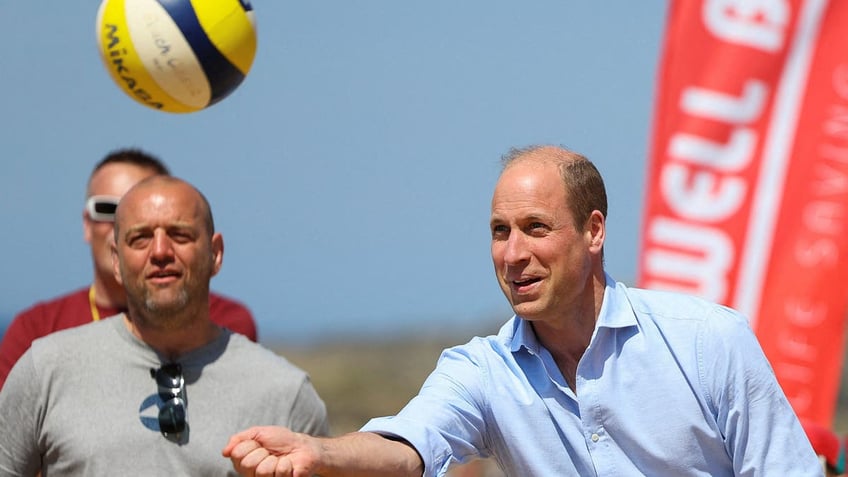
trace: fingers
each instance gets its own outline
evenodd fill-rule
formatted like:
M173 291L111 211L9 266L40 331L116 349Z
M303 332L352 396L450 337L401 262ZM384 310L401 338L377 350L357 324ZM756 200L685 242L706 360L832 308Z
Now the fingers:
M310 470L314 467L315 455L304 436L293 432L285 428L276 426L252 427L233 435L222 450L222 455L230 459L235 470L241 475L249 477L309 477L313 474Z
M280 457L269 455L264 458L255 466L253 474L242 474L254 477L308 477L313 476L311 472L304 471L299 473L295 473L293 464L291 460L285 457Z
M230 457L231 452L234 447L240 443L247 440L255 440L255 436L260 432L260 428L256 427L252 427L250 428L235 434L231 436L226 446L222 451L222 455L225 457Z
M276 426L256 426L235 434L231 436L222 453L226 457L228 457L233 448L243 441L250 440L254 441L269 450L270 453L280 455L278 454L287 453L289 448L297 441L297 434L284 427Z
M269 456L269 452L260 446L257 442L251 440L247 440L239 443L232 448L229 454L233 467L241 476L252 477L262 474L256 474L257 467Z
M241 475L247 477L294 477L293 466L291 460L285 457L280 457L272 455L265 449L259 446L254 441L245 441L233 450L232 455L235 456L247 452L242 458L231 457L234 469ZM246 450L252 448L252 450Z
M288 459L278 457L269 455L256 465L255 477L289 477L292 475L291 471L291 467Z

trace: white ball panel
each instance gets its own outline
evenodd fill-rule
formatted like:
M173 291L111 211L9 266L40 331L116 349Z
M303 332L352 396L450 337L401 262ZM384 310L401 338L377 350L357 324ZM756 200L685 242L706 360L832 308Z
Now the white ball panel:
M191 107L202 108L208 105L211 98L211 88L204 72L192 49L173 20L162 6L156 0L135 0L126 2L126 19L133 45L146 69L161 88L178 101Z

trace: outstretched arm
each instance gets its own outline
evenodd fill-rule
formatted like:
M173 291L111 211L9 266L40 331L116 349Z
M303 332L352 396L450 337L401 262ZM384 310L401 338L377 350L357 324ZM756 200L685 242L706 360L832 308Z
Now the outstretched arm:
M294 432L282 427L267 426L250 428L232 436L221 454L231 459L234 468L240 475L251 477L310 477L315 474L324 477L343 476L347 477L418 476L423 475L423 463L417 452L408 443L389 439L375 433L356 432L333 438L319 438Z

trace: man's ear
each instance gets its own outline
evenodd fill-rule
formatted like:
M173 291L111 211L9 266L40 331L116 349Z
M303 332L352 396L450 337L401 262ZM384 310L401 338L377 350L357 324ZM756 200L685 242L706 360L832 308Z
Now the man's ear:
M224 250L224 244L222 235L219 233L215 233L212 238L211 244L212 246L211 248L212 256L211 258L213 263L212 276L215 276L220 270L222 266Z
M92 235L92 222L89 217L87 211L84 210L82 214L82 223L83 227L84 239L86 243L91 243Z
M605 219L602 213L595 209L591 214L587 222L587 227L586 231L589 244L589 249L594 253L600 254L602 252L605 241Z
M123 285L120 269L120 258L118 253L117 247L113 240L111 247L111 253L113 270L113 274L116 280L119 284Z

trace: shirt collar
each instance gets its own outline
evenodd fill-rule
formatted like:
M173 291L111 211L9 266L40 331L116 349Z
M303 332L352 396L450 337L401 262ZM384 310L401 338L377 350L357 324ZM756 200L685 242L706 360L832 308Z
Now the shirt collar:
M518 352L522 347L527 348L532 354L538 354L540 350L541 346L537 339L534 331L529 322L515 315L510 322L512 325L512 333L511 352Z
M631 326L637 326L637 321L627 296L625 285L616 281L609 275L605 273L606 283L603 301L596 325L596 329L601 327L612 328L623 328Z
M626 294L626 287L613 279L609 274L605 274L606 283L602 305L596 325L596 330L601 327L612 328L623 328L631 326L637 326L637 321ZM523 347L532 353L539 354L541 346L530 323L515 314L512 319L502 328L501 335L506 334L506 338L511 339L511 352L517 352Z

